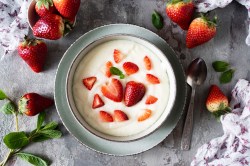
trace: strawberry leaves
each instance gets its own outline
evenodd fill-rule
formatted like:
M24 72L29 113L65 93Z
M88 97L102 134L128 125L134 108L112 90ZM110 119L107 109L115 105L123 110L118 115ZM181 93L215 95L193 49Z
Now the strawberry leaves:
M0 91L0 100L3 100L7 98L7 96L1 89Z
M8 134L4 137L4 139L3 140L6 146L10 149L19 149L25 146L29 143L29 139L27 135L26 136L25 132L12 132Z
M232 80L235 70L233 69L228 69L230 66L230 64L226 62L222 61L216 61L212 63L212 65L213 69L217 72L223 72L220 76L220 78L219 79L221 84L225 84L230 82Z
M212 63L212 66L216 72L223 72L227 70L229 66L229 63L222 61L216 61Z
M158 12L154 11L152 14L152 24L153 24L155 28L159 30L163 28L164 24L163 23L163 18Z
M231 81L234 74L234 70L233 69L229 69L231 70L227 70L225 73L224 71L220 77L220 83L225 84L230 82Z

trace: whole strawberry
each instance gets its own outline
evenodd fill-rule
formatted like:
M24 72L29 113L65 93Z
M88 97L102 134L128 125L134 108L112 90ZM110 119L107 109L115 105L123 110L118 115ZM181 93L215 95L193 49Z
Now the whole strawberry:
M216 22L217 18L215 17L213 21L208 20L208 18L204 16L201 16L201 17L194 19L191 23L188 30L186 38L186 44L187 48L192 48L202 44L208 41L214 37L216 33Z
M53 40L56 40L61 38L64 34L65 27L63 19L61 16L54 14L49 14L39 19L33 27L33 34L37 37Z
M54 102L53 100L42 96L36 93L28 93L21 97L21 98L18 103L19 112L22 113L26 114L28 116L34 116L48 108L54 104Z
M186 1L180 0L171 0L171 1L167 3L166 10L166 12L169 18L174 22L180 26L183 30L187 30L188 28L195 11L195 7L192 1L190 0Z
M75 17L76 17L76 15L79 9L80 5L80 0L53 0L53 2L57 10L63 17L71 19Z
M128 107L132 106L136 104L140 101L141 101L145 94L146 90L145 86L144 85L144 84L137 82L133 81L129 81L126 85L125 89L124 102L127 107Z
M47 47L43 40L34 39L30 39L26 36L25 35L24 41L19 44L18 49L18 53L23 60L30 66L33 71L37 73L41 72L45 63L46 58L47 54Z
M52 0L36 0L36 2L35 9L37 13L40 17L44 17L45 15L54 13L56 12L56 8L54 7L53 2Z

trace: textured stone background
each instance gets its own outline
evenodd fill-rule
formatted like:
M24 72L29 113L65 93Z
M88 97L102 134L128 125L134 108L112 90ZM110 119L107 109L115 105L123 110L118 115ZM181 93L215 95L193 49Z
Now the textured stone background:
M216 37L212 41L191 50L185 48L185 33L178 27L169 21L165 14L165 6L166 2L163 0L82 0L81 7L77 19L77 25L73 32L58 41L46 41L49 48L49 54L44 72L40 74L33 73L19 57L16 52L11 56L6 57L0 61L0 86L11 98L15 99L23 94L27 92L36 92L53 97L55 73L59 62L67 48L79 37L88 31L96 27L112 23L126 23L138 25L149 29L160 35L163 38L173 47L185 68L193 58L201 57L206 61L208 68L208 76L204 85L198 88L195 103L194 132L193 130L192 149L189 151L181 151L179 145L181 120L178 128L172 133L160 144L154 148L146 152L136 155L124 157L117 157L100 154L88 149L76 141L66 130L62 124L56 111L55 107L47 111L47 121L54 120L59 122L64 135L61 139L40 143L36 143L24 150L27 152L31 152L47 158L56 166L88 166L92 165L97 166L105 165L148 166L189 165L198 147L215 137L222 135L222 129L220 124L205 110L204 103L208 90L209 84L219 84L218 79L218 75L211 69L211 63L216 60L228 60L236 70L234 80L229 84L220 86L225 93L229 95L232 88L239 78L249 78L250 48L246 46L245 41L247 34L247 10L235 2L223 9L217 9L210 13L212 15L216 14L220 20ZM2 137L12 129L14 124L12 117L6 116L0 113L0 159L7 152L2 142ZM158 31L151 25L151 14L154 10L160 12L164 17L165 26L163 30ZM36 118L28 118L24 116L20 118L21 130L30 130L35 127L36 122ZM27 166L25 162L13 158L9 165L22 166Z

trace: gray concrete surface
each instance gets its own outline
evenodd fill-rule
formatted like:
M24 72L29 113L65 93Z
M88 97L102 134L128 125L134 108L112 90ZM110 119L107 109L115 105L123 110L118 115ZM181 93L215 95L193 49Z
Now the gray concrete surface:
M77 26L69 35L57 41L46 41L49 48L49 53L44 72L39 74L33 73L20 58L16 52L0 61L0 88L4 90L11 98L16 99L23 94L27 92L36 92L53 97L55 75L58 64L63 55L66 50L75 40L86 32L96 27L112 23L126 23L138 25L149 29L160 35L163 38L174 48L185 69L193 58L202 57L206 62L208 66L208 76L205 84L197 89L197 94L195 100L195 111L192 147L190 151L181 151L179 146L180 136L179 130L176 130L172 133L160 144L154 148L146 152L136 155L124 157L117 157L100 154L88 149L76 141L66 130L62 124L54 107L47 111L47 121L54 120L60 122L60 128L65 135L60 139L33 144L25 149L26 152L32 152L50 160L53 166L115 166L156 166L189 165L198 148L203 144L215 137L221 136L223 132L220 123L213 118L211 114L205 110L204 104L208 89L211 84L219 84L218 78L219 74L215 73L211 67L211 63L216 60L224 60L229 61L236 70L234 79L231 83L220 86L225 93L229 95L232 88L239 78L249 78L250 48L245 43L245 38L248 30L247 11L245 8L235 2L223 9L217 9L210 13L212 15L216 14L220 20L216 37L211 41L192 50L185 48L185 33L178 27L169 21L165 14L165 0L82 0L81 7L77 17ZM2 141L3 136L14 128L13 118L0 113L0 158L2 158L7 151ZM160 12L164 17L165 28L159 31L154 28L151 23L151 14L154 10ZM21 130L25 130L29 131L36 126L36 118L28 118L23 115L20 119ZM9 165L18 166L26 166L27 163L13 157ZM179 124L181 127L182 120Z

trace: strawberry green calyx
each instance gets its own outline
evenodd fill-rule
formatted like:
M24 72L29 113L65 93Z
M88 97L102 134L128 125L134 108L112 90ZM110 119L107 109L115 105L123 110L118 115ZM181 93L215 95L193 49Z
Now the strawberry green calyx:
M49 9L49 7L52 7L53 5L53 1L51 0L36 0L36 4L39 10L43 5L46 9L50 10Z
M171 0L166 4L176 4L180 2L187 3L189 3L193 1L191 0Z
M217 16L214 16L213 20L211 20L205 15L201 14L201 18L207 23L209 27L216 27L217 25L217 20L218 20Z

